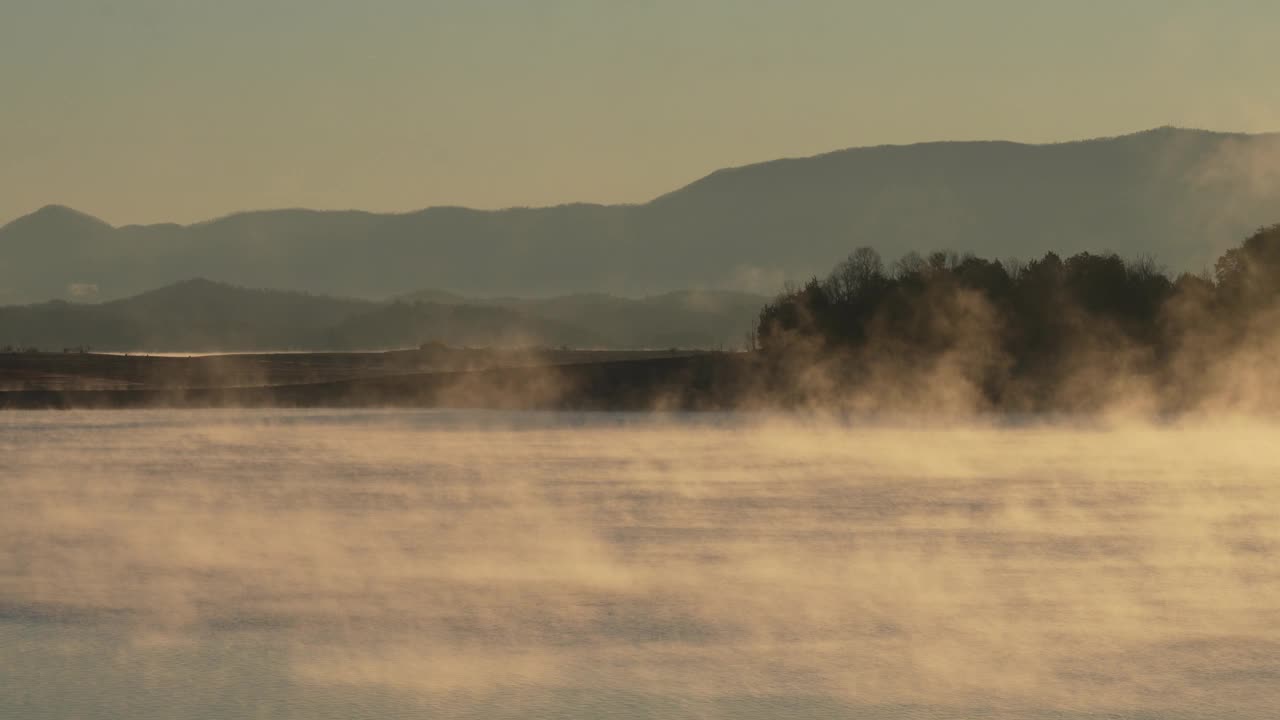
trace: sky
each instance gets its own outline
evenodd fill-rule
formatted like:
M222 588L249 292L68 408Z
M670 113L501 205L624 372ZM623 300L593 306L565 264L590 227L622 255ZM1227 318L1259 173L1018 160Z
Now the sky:
M442 204L489 208L583 202L644 202L723 167L856 146L954 139L1000 139L1039 143L1120 134L1163 125L1252 132L1280 130L1280 93L1274 89L1274 33L1280 26L1280 3L1267 1L1083 0L1068 3L1031 0L911 1L785 0L0 0L0 224L53 202L68 205L116 224L200 221L240 210L283 207L404 211Z

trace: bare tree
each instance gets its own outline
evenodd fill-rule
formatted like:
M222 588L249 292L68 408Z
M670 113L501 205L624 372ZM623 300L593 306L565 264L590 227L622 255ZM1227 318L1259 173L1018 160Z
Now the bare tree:
M824 284L824 289L832 299L838 302L846 302L856 297L873 284L884 278L884 264L878 252L869 247L860 247L854 251L843 261L834 268Z

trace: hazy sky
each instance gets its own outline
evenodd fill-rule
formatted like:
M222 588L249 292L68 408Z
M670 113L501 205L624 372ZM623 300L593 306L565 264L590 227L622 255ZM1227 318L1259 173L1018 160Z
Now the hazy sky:
M1165 124L1245 131L1280 130L1280 92L1276 92L1274 37L1280 25L1280 2L1143 0L871 2L832 0L0 0L0 223L52 202L71 205L115 223L200 220L241 209L290 206L405 210L441 204L493 207L570 202L642 202L723 166L869 144L983 138L1046 141L1118 134Z

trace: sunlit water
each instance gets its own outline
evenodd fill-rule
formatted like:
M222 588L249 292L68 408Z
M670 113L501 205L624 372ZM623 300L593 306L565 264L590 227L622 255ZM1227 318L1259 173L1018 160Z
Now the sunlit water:
M192 411L0 414L0 718L454 717L1271 718L1280 715L1280 445L1274 426L1238 422L1152 427L887 427L759 417L383 412Z

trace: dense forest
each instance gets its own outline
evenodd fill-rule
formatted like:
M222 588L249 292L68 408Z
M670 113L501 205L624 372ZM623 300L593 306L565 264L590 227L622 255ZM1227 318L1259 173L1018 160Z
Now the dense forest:
M886 267L878 253L866 247L855 251L826 277L784 292L759 312L755 342L796 396L822 402L836 396L862 407L921 408L991 407L1018 411L1087 410L1132 404L1154 411L1223 406L1253 408L1273 402L1279 377L1272 377L1280 315L1280 224L1260 229L1216 261L1212 273L1168 275L1151 256L1127 260L1113 253L1079 253L1064 259L1051 251L1035 261L1000 261L942 251L923 256L911 252Z

